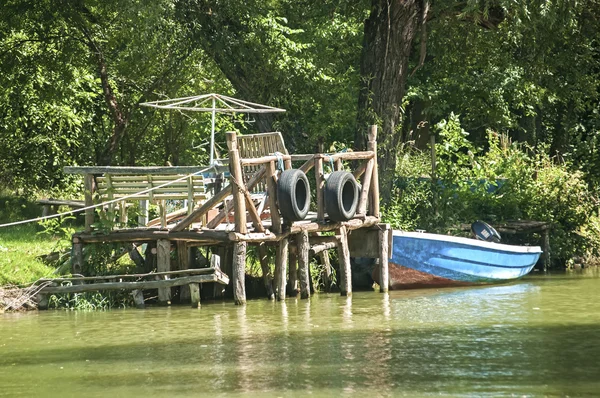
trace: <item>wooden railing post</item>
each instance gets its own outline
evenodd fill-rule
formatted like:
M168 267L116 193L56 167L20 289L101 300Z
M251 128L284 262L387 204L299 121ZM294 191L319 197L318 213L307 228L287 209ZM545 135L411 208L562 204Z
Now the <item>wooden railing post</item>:
M88 207L93 206L93 197L95 189L95 183L93 174L87 173L89 174L85 174L84 181L84 190L85 206ZM94 221L94 217L95 213L94 209L89 208L85 210L85 231L90 233Z
M324 222L325 216L324 191L325 182L324 178L323 165L323 161L321 156L316 156L314 161L315 163L316 192L317 204L317 222Z
M236 232L247 234L245 199L243 193L244 185L238 148L236 132L227 132L227 144L229 151L231 182L233 192L234 206L235 228Z
M377 162L378 158L377 153L377 125L371 125L368 134L367 151L371 151L374 152L374 163L372 171L372 176L371 187L370 191L371 205L368 214L380 218L380 199L379 190L378 167Z

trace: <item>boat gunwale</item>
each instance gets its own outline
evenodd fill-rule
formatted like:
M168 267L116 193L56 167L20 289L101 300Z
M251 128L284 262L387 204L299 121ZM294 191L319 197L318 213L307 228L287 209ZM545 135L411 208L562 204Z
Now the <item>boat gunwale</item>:
M448 242L470 246L476 246L482 248L498 251L503 251L515 253L523 253L534 254L543 252L540 246L523 246L511 245L500 243L488 242L469 238L446 235L435 234L423 232L413 232L393 230L393 236L421 239L422 240L430 240L444 242Z

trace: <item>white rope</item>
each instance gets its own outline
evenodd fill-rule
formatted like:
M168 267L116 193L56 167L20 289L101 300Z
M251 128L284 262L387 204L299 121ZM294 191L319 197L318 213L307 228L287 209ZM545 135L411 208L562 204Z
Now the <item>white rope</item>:
M148 189L129 195L108 201L102 203L73 210L62 213L25 220L2 224L0 224L0 228L36 222L78 213L91 209L93 209L117 202L123 201L135 197L139 196L157 189L159 189L172 184L186 179L190 177L214 168L214 165L182 177Z

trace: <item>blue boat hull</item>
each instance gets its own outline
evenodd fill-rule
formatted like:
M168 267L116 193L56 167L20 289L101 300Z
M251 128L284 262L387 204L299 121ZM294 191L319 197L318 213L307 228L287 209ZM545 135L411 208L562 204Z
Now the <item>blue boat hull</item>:
M390 261L390 283L392 288L453 285L464 285L503 282L519 278L529 273L538 260L542 252L540 247L516 246L479 241L472 239L424 233L394 231L392 255Z

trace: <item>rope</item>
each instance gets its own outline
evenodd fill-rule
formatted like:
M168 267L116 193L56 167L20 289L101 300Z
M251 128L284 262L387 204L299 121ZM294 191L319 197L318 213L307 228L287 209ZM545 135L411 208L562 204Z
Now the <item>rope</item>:
M331 154L325 154L323 155L328 156L329 160L329 164L330 166L331 172L334 172L335 170L333 158Z
M277 151L278 152L274 152L274 156L276 156L277 160L277 169L280 171L284 171L284 166L283 155L282 153Z
M88 206L82 208L69 211L62 213L46 216L25 220L2 224L0 224L0 228L42 221L67 215L75 214L81 212L91 209L93 209L132 198L172 184L186 179L214 168L214 165L190 174L154 187L129 195L94 205Z

